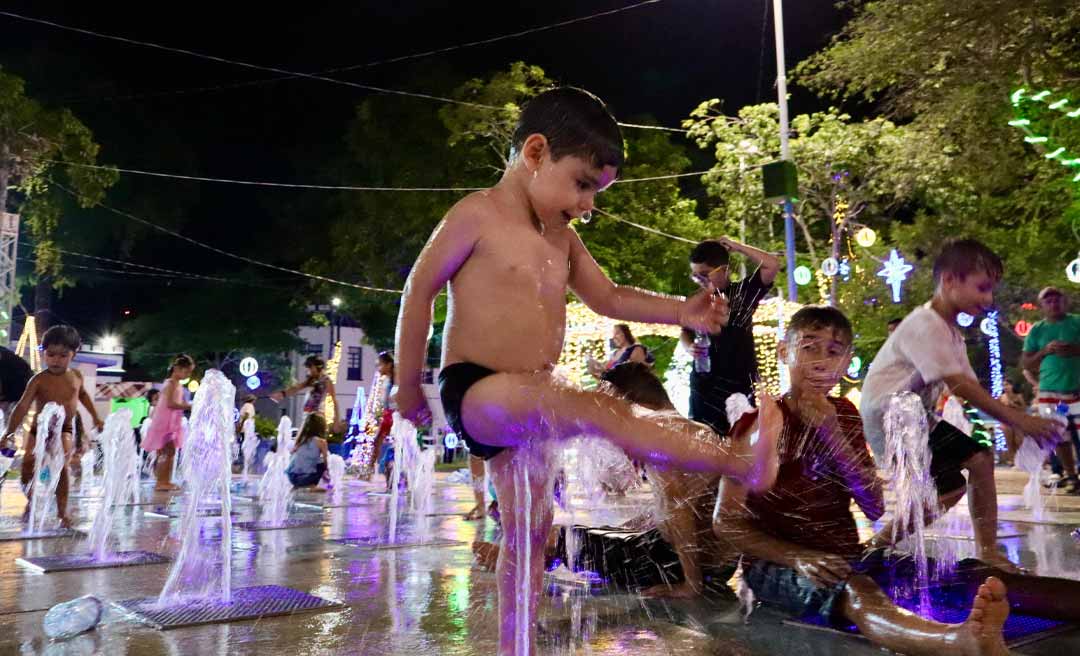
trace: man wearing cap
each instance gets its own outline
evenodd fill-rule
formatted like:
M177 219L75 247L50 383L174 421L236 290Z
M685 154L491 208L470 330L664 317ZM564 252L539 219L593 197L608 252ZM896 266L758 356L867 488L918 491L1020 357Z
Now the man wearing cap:
M1036 404L1040 411L1067 415L1071 440L1064 440L1057 446L1057 454L1062 466L1062 477L1056 485L1072 493L1080 492L1074 446L1080 447L1080 353L1080 315L1067 313L1068 300L1060 289L1048 286L1040 292L1038 298L1044 319L1033 325L1024 343L1022 362L1024 369L1038 375L1039 384Z

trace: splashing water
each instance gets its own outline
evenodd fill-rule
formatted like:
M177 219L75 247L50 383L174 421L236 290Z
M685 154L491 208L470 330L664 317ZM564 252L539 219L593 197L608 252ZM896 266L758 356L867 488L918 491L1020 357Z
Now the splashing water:
M103 487L104 493L101 506L94 520L90 534L90 542L91 552L96 560L105 561L108 557L108 537L118 505L137 499L139 483L139 454L134 439L134 434L131 424L131 412L127 409L120 409L107 417L101 439L103 454Z
M235 388L220 371L211 368L206 373L193 401L190 425L184 448L188 500L181 521L181 547L159 597L159 604L164 605L182 598L215 598L222 601L231 600L231 497L230 492L231 464L229 460L230 442L233 432L232 400L235 396ZM200 551L198 514L200 502L209 497L215 489L220 492L222 537L220 547L221 561L220 568L208 566L209 555Z
M80 458L81 477L80 482L80 493L84 496L88 496L96 482L94 470L96 465L96 449L90 448Z
M279 438L278 448L276 452L268 453L266 457L266 470L260 481L258 489L259 500L262 507L262 520L268 522L274 526L282 526L287 518L293 495L293 487L286 472L292 454L282 447L282 443Z
M255 457L255 454L258 447L258 440L255 429L255 423L254 418L249 418L245 420L242 428L243 436L243 443L242 447L243 455L243 469L242 476L246 480Z
M327 468L329 479L329 484L332 490L332 500L336 503L341 501L344 489L345 462L341 455L334 454L330 454L328 459Z
M49 402L44 406L37 418L37 429L34 453L34 473L28 489L31 494L27 533L38 533L44 531L48 513L64 466L64 454L61 433L65 418L65 409L56 403Z
M895 543L898 532L907 530L907 540L916 565L916 585L918 589L920 615L930 617L929 575L924 530L929 513L933 513L938 506L936 486L930 472L931 456L929 446L929 435L926 412L919 396L911 392L901 392L890 397L884 419L886 442L886 461L891 466L896 505L893 539Z
M1040 520L1044 518L1045 510L1045 501L1040 489L1040 475L1051 448L1042 449L1035 440L1030 437L1026 437L1014 456L1017 467L1029 474L1029 479L1023 491L1023 500L1025 508L1031 509L1033 519Z
M395 412L390 434L394 447L394 465L391 480L391 488L389 539L392 544L396 540L401 476L405 476L409 497L408 507L422 520L417 522L418 538L424 540L427 536L427 528L426 515L430 513L434 478L435 449L420 450L417 440L417 429L412 423Z

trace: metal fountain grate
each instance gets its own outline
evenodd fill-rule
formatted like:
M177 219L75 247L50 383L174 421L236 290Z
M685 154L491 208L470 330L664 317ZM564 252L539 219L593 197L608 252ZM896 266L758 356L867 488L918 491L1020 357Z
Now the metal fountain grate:
M21 566L38 572L45 573L89 569L109 568L168 563L170 558L156 553L137 550L117 552L109 555L108 560L100 561L90 554L67 554L48 556L16 558L16 563Z
M207 599L178 602L160 608L156 597L118 601L115 605L134 615L135 619L159 630L168 630L205 624L230 622L284 615L302 612L314 612L344 608L343 604L318 597L290 588L270 585L245 588L233 590L231 602Z
M25 533L21 530L9 531L0 533L0 542L59 538L78 537L82 537L87 535L79 530L58 528L59 529L48 529L33 533Z

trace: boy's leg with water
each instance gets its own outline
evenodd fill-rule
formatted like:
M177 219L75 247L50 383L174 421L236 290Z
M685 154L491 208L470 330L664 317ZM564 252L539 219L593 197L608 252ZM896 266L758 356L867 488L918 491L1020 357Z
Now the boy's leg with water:
M67 514L67 506L70 482L69 466L74 454L74 447L71 433L63 432L61 436L61 444L64 456L56 488L57 514L62 528L70 528L71 524Z
M1018 571L1018 567L997 551L998 507L993 457L989 450L983 450L969 457L962 465L968 471L967 486L968 502L976 546L978 559L1008 571Z
M535 444L505 450L488 462L500 504L503 533L496 566L499 616L499 656L522 656L535 653L537 614L545 562L545 547L553 519L552 478L552 464L548 454L548 447L538 440Z
M1009 612L1006 588L1001 580L991 577L978 587L967 622L950 625L922 618L895 605L872 578L864 575L855 575L848 580L840 600L840 611L843 616L857 625L861 633L874 643L894 651L915 656L941 656L946 654L983 655L997 656L1009 653L1003 640L1002 629Z
M22 518L23 522L28 520L32 504L32 498L34 490L33 475L34 477L35 457L34 452L36 444L36 437L31 430L27 435L24 445L24 452L20 470L20 478L21 486L27 498L27 503Z
M465 516L465 520L473 520L485 518L484 491L484 485L485 477L484 473L485 465L482 459L473 455L469 455L469 465L471 480L471 484L475 505Z
M717 472L746 479L752 489L767 488L776 479L776 440L782 427L782 415L774 403L763 403L762 423L765 428L754 446L726 446L709 427L678 417L660 419L638 415L629 403L598 392L589 392L556 381L549 373L528 374L494 374L479 381L466 392L462 406L462 421L473 440L492 446L515 447L538 437L563 439L582 434L590 434L606 438L635 457L658 465L693 471Z
M705 476L672 471L658 471L650 468L649 477L659 489L661 520L658 527L662 536L675 550L684 574L684 581L673 585L662 584L645 589L642 595L654 597L691 598L701 595L703 588L702 551L699 510L697 502L703 491ZM710 478L711 487L715 487L715 479Z

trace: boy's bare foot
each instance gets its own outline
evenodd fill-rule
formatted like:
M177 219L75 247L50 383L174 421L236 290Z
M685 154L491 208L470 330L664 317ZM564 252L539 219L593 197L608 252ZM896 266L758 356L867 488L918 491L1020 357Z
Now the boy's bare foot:
M485 511L482 504L473 507L469 512L464 515L464 519L470 521L482 519L485 517Z
M701 592L688 582L684 581L673 585L661 584L644 589L640 593L642 597L651 598L690 599L699 597Z
M327 491L326 489L321 487L318 485L314 485L303 488L302 487L303 491L321 493L326 493Z
M170 483L159 483L154 487L154 491L161 491L166 492L177 491L181 489L180 486Z
M777 444L783 429L784 420L782 412L777 401L762 389L759 393L760 407L758 418L758 434L756 442L749 448L754 462L745 480L747 487L754 492L767 490L774 484L778 470L778 457Z
M958 627L958 646L963 654L970 656L1003 656L1009 653L1003 638L1003 626L1009 614L1009 609L1004 582L995 577L990 577L980 586L974 601L968 619Z
M494 571L500 550L499 545L487 542L478 541L472 543L472 551L478 566L488 571Z
M28 500L24 510L21 517L21 521L24 523L28 522L29 520L31 508L31 501Z
M59 526L64 529L70 529L74 526L69 516L65 515L58 516Z

